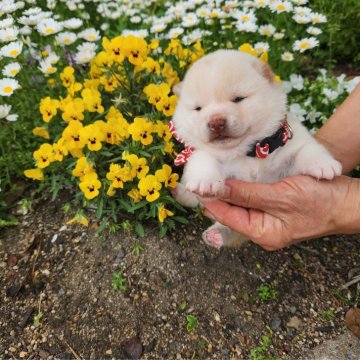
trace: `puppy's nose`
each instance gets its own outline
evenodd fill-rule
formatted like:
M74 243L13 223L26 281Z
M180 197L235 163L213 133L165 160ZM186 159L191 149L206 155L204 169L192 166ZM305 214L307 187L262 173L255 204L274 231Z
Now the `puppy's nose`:
M215 116L209 121L208 125L208 129L209 128L211 132L218 134L222 133L224 131L226 123L226 118L225 118L222 116Z

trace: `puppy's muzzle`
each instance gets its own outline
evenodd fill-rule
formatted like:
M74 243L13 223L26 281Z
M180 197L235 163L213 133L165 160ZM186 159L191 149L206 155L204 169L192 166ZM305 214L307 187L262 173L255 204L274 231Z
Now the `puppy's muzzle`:
M225 131L226 123L226 118L221 116L213 116L211 120L208 123L208 127L211 132L215 134L221 134Z

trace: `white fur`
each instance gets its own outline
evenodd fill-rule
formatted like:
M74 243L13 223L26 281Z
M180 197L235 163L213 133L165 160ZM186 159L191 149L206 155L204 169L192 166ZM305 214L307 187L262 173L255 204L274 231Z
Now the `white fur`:
M225 192L224 181L230 177L246 181L272 183L290 175L305 174L318 178L330 179L341 174L341 164L333 158L327 150L315 140L302 124L287 115L286 97L280 85L274 80L270 67L253 56L233 50L220 50L203 57L192 65L181 84L174 90L180 96L173 118L179 136L185 140L186 144L196 149L185 166L182 180L175 193L178 201L187 206L196 206L198 202L195 195L221 197ZM247 156L246 153L255 142L275 133L285 116L293 130L293 138L282 147L278 148L265 159L260 159ZM245 239L220 224L216 223L203 233L204 240L211 245L217 247L240 244ZM216 118L225 119L224 140L220 138L209 129L209 123ZM245 98L237 104L232 101L237 97ZM194 110L201 106L201 110Z

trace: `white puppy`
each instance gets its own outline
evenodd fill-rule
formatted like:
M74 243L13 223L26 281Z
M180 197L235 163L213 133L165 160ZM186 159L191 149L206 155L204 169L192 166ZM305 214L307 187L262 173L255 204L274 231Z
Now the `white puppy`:
M251 182L275 182L285 177L298 174L307 174L319 179L330 179L341 174L341 164L332 158L329 152L317 142L302 124L292 119L287 112L286 96L279 83L275 81L270 66L253 56L234 50L220 50L203 57L192 65L182 82L174 87L174 92L180 97L173 118L174 132L187 146L187 153L192 152L187 160L181 182L175 192L175 196L184 206L196 206L198 202L196 194L206 197L219 197L224 194L226 179L233 178ZM244 238L221 224L216 223L203 233L203 238L206 243L217 248L224 246L237 246L243 242ZM181 153L178 160L185 159Z

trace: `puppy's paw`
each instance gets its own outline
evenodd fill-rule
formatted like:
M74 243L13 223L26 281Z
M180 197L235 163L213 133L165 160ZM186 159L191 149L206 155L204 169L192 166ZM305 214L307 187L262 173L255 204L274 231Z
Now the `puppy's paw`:
M331 180L336 176L340 176L342 172L342 165L338 161L334 159L329 156L325 157L317 158L302 169L301 173L305 175L310 175L317 179L324 179Z
M220 229L213 226L203 232L202 237L205 243L217 249L220 249L224 244L224 238L221 229Z
M175 189L172 189L171 192L172 196L182 205L188 207L196 207L199 203L197 196L192 193L192 192L188 191L182 183L178 183Z
M223 180L215 181L214 182L201 180L200 181L192 180L187 182L186 187L187 190L192 192L202 197L224 197L228 194L229 190L228 187L225 186L225 182Z

